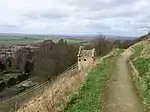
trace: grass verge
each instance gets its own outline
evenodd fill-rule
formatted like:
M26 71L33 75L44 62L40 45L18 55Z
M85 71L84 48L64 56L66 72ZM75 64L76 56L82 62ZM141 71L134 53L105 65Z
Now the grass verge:
M143 46L141 45L137 45L133 47L134 51L134 53L131 57L131 58L135 58L141 56L143 48Z
M138 70L139 74L137 75L135 75L133 76L135 80L136 86L138 90L143 103L145 106L145 111L148 112L150 111L150 68L149 70L150 66L150 58L147 58L141 57L142 49L143 49L142 46L138 45L140 46L135 46L134 49L135 52L134 53L132 57L131 56L131 61L137 70Z
M100 106L101 94L105 87L106 83L109 78L109 74L112 61L113 63L114 56L107 58L102 61L102 63L98 65L92 70L91 71L86 78L86 80L82 87L80 88L78 92L74 93L71 97L70 100L67 105L64 109L63 112L99 112L100 110Z

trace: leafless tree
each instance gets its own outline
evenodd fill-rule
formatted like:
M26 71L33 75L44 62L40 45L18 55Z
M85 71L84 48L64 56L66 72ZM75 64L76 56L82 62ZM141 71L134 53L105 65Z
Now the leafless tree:
M140 29L143 28L143 29L147 29L148 33L147 34L148 39L150 35L150 26L142 26L144 27L140 27Z
M139 28L143 28L147 29L148 32L146 36L148 40L147 46L146 44L149 54L150 52L150 47L149 46L150 42L150 38L149 40L150 36L150 26L143 26L145 27L141 27Z

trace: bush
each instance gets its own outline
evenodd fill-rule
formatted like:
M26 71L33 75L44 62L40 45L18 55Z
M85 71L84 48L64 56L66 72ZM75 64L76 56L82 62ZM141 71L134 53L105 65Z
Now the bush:
M11 86L15 85L17 81L16 80L15 78L10 78L7 83L7 86Z
M41 45L41 49L36 53L35 58L35 65L34 74L35 74L39 77L39 81L44 81L48 79L49 77L49 80L53 77L57 76L59 74L75 63L77 62L77 58L78 46L74 45L68 44L62 38L58 43L54 43L51 41L44 41Z
M6 86L6 83L5 82L1 82L0 85L0 92L3 91Z
M17 80L19 82L21 82L27 79L27 75L23 74L22 75L18 75Z

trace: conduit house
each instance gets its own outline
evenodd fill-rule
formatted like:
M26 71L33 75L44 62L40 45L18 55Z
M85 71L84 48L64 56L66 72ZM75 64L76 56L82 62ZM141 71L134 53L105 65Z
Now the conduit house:
M84 47L85 46L80 46L79 49L77 57L78 57L78 68L79 72L81 70L83 70L87 68L92 65L95 59L95 53L96 55L95 48L89 50L85 50Z

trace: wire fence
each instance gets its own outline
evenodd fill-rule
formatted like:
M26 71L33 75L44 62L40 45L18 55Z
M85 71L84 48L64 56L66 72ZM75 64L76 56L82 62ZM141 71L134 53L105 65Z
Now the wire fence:
M76 69L77 69L77 63L76 63L74 64L70 67L68 68L59 75L54 78L53 80L49 81L47 81L39 85L34 87L31 89L26 90L26 91L19 94L7 100L1 101L0 103L7 104L9 104L11 102L16 101L22 98L23 97L25 97L32 94L37 92L38 91L42 90L42 89L47 87L48 86L52 83L59 78L64 77L65 74L67 78L69 76L67 75L69 71Z
M31 98L33 99L29 100L19 107L15 112L30 112L28 111L35 112L39 111L44 112L52 112L61 111L62 108L66 106L64 105L67 103L69 96L70 95L77 90L84 81L85 78L89 72L94 67L95 67L94 65L97 65L100 60L98 57L97 61L92 65L94 66L90 66L90 63L89 66L80 71L77 69L75 68L78 68L76 64L69 69L63 74L58 77L58 82L56 79L53 84L48 85L45 89L43 86L43 91L42 89L40 94L38 91L38 95L33 97ZM106 56L105 58L107 58ZM46 106L46 110L45 108ZM48 111L47 109L48 107ZM69 75L66 75L67 74Z
M66 101L64 101L71 92L74 91L74 87L71 85L78 86L81 84L81 83L83 79L81 79L80 73L83 73L79 71L78 72L77 63L66 70L66 72L65 72L59 76L58 76L56 80L52 80L55 81L51 83L44 87L44 85L40 90L40 92L38 91L37 95L34 95L30 97L33 99L25 101L26 102L21 105L20 105L18 109L15 110L18 112L24 112L24 111L28 112L30 110L34 112L36 110L42 111L40 110L41 108L43 112L46 112L46 110L43 110L44 108L44 105L47 105L49 109L50 108L53 109L52 112L56 109L57 101L63 101L63 104ZM38 108L34 109L36 108L34 107L40 107ZM48 105L46 104L48 103ZM42 104L43 106L41 106ZM48 102L47 101L48 99Z
M31 89L26 90L26 91L15 96L7 100L3 101L0 102L0 108L2 107L5 111L2 112L7 112L12 109L17 105L18 110L22 105L25 110L28 103L28 106L33 104L33 102L37 102L40 103L40 98L42 98L45 91L46 90L50 90L54 93L52 93L52 101L54 101L55 97L58 98L55 95L55 92L57 95L57 91L59 94L61 89L65 87L65 84L71 80L77 80L75 81L79 83L76 85L80 85L80 82L82 82L82 77L81 79L80 74L78 77L78 73L80 73L80 71L78 71L78 63L73 64L71 67L68 68L59 75L55 77L55 78L50 81L47 81L39 85L34 87ZM32 98L32 100L29 99ZM71 87L70 83L69 84ZM82 71L84 71L83 69ZM14 112L13 110L12 112ZM9 110L6 110L7 109Z

